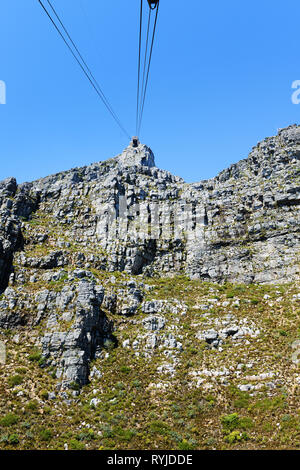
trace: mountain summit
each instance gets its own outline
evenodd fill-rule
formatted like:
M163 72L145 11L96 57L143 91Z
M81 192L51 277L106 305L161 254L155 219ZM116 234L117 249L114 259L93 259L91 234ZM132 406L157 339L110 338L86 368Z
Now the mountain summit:
M142 165L147 166L150 168L155 166L155 161L153 153L151 149L145 145L141 144L137 139L136 143L131 142L130 144L117 158L121 165L122 166Z

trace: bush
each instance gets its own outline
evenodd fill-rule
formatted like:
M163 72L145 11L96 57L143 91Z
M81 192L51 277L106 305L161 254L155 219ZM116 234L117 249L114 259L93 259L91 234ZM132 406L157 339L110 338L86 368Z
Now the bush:
M110 339L105 339L103 345L104 348L108 350L113 350L115 346L114 341Z
M236 442L249 439L249 438L246 432L241 433L238 431L234 431L232 432L224 438L225 442L227 442L230 444L232 444Z
M163 435L168 435L169 433L169 428L166 424L161 421L154 421L150 423L150 429L152 433Z
M39 408L38 402L35 400L31 401L29 401L26 405L26 410L30 412L37 412L38 410L38 406Z
M2 435L0 439L0 442L5 444L16 445L19 443L19 438L17 434L12 434L10 435Z
M85 449L85 445L81 442L80 442L76 439L71 439L69 443L69 446L71 450L83 450Z
M138 388L140 388L142 384L140 380L137 379L132 382L133 387Z
M29 360L32 362L39 362L42 358L42 353L37 351L32 353L29 356Z
M48 429L44 429L40 431L39 436L42 441L47 441L51 440L52 436L53 435L51 430Z
M124 390L125 388L125 386L123 382L117 382L115 386L118 390Z
M226 294L226 298L231 299L229 298L234 298L235 297L235 293L232 291L231 291Z
M8 438L10 437L6 434L2 434L1 436L0 434L0 443L2 443L7 444L8 442Z
M238 397L234 402L234 406L237 408L248 408L249 406L250 397L249 394L241 392Z
M88 430L84 430L76 436L76 440L81 441L85 441L83 440L89 441L94 440L96 437L94 431L91 429L86 429Z
M247 417L244 417L239 419L239 429L244 430L251 429L253 427L253 423L252 419Z
M126 374L128 374L131 370L131 368L127 366L121 366L120 368L120 372Z
M282 336L287 336L287 332L284 330L279 330L279 334Z
M183 439L183 441L178 444L178 449L181 450L194 450L194 445L185 439Z
M231 433L224 438L224 440L230 444L232 444L241 440L242 439L241 434L239 431L232 431Z
M129 442L136 434L137 433L133 430L124 429L120 428L116 428L115 431L115 433L120 440Z
M8 443L12 445L17 445L19 443L19 439L17 434L11 434L8 438Z
M0 421L0 425L6 427L11 426L17 423L19 420L18 416L12 413L9 413L3 417Z
M80 387L79 383L75 382L71 382L69 386L71 390L78 391L80 391Z
M253 428L253 423L252 419L248 417L244 417L240 418L236 412L232 414L226 415L221 418L221 420L223 427L223 431L226 436L225 436L224 440L231 444L237 441L242 440L248 440L248 435L244 432L240 432Z
M38 364L41 368L42 368L46 366L46 362L47 362L46 358L43 356L39 359Z
M8 384L10 388L12 388L16 386L21 384L23 381L23 377L20 375L13 375L15 376L10 376L8 379Z
M42 390L40 393L40 395L41 399L46 400L48 400L49 395L47 391L46 390Z
M24 367L20 367L16 369L16 373L19 374L24 374L22 375L26 374L27 370L28 369Z
M233 414L226 415L221 418L221 422L223 426L224 430L228 431L232 431L236 429L239 425L239 421L240 421L237 413L233 413Z

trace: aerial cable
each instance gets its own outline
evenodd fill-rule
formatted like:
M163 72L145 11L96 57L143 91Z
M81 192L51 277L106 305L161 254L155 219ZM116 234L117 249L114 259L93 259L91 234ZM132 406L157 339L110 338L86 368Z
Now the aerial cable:
M89 34L91 41L91 42L93 45L94 50L97 56L99 55L99 51L97 50L96 49L97 39L96 41L95 35L94 28L91 21L86 9L86 8L83 3L84 0L79 0L80 7L84 17L85 17L85 21Z
M137 135L139 135L140 132L143 115L146 96L149 78L150 69L154 42L155 38L157 22L159 7L159 0L156 5L156 13L155 17L153 33L152 38L150 51L149 60L145 85L145 87L142 99L141 110ZM149 7L152 9L155 9L153 8Z
M141 90L141 98L143 97L145 82L146 68L147 56L148 52L149 34L150 30L151 14L151 8L149 8L148 22L147 29L146 41L145 52L144 63L143 72L143 76ZM138 119L140 119L140 114L139 115ZM137 130L139 127L140 126L137 126ZM140 112L140 110L139 109L139 114Z
M78 58L70 45L57 25L49 12L41 0L38 0L43 9L53 25L61 37L73 56L76 61L102 101L105 106L116 122L120 128L126 135L130 139L131 139L130 135L125 129L115 113L112 108L100 87L97 81L94 77L90 69L83 58L74 42L67 31L55 10L50 1L48 0L47 1L54 13L78 55L80 57ZM79 58L82 60L80 62Z
M121 129L126 135L130 139L128 132L127 132L108 101L103 92L99 84L95 78L87 64L80 53L76 45L70 36L54 8L49 0L47 1L54 13L66 34L85 67L89 74L90 78L84 68L59 30L53 19L45 7L40 0L39 1L46 13L64 41L71 52L73 56L78 63L85 74L91 83L93 87L112 116ZM92 79L91 81L90 76Z
M139 109L140 89L140 80L141 60L141 54L142 34L142 26L143 20L142 22L143 16L143 0L141 0L140 9L140 19L139 38L139 42L138 63L138 75L137 94L137 98L136 119L136 135L138 130Z

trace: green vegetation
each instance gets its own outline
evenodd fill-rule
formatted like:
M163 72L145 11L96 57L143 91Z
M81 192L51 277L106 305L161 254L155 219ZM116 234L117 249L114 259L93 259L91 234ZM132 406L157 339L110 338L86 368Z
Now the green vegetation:
M8 414L4 416L4 417L0 419L0 426L4 427L8 427L16 424L19 420L18 416L12 413L8 413Z
M62 398L58 393L55 367L41 367L44 356L25 341L13 343L14 332L0 331L7 342L7 366L1 369L0 416L0 449L69 449L73 450L106 449L175 449L179 450L210 449L299 449L300 438L299 387L295 379L300 370L291 360L291 343L299 338L299 301L292 299L298 291L297 285L275 286L242 286L230 284L219 285L191 280L183 275L170 279L137 277L139 281L149 285L145 300L157 299L162 300L177 299L188 307L185 314L170 310L165 312L166 328L172 325L176 327L174 335L180 339L183 349L178 356L179 362L173 377L157 370L167 358L159 347L146 357L141 348L136 355L136 349L121 347L125 339L131 343L146 332L141 323L145 317L140 310L134 317L128 318L105 312L115 326L115 334L118 347L107 339L102 356L91 363L103 374L81 389L75 382ZM234 315L234 322L259 329L258 335L237 342L230 337L223 342L221 350L211 349L206 342L195 337L199 332L207 328L207 317L212 325L225 321L227 314ZM115 285L109 284L112 274L93 269L93 276L108 289L128 280L128 274L114 273ZM228 370L228 375L200 375L203 370L222 372ZM239 389L244 384L258 385L256 389L246 392ZM260 380L260 374L272 371L273 377ZM38 281L38 289L49 288L49 284ZM43 325L39 325L33 331L39 333ZM90 405L93 398L97 399L96 406ZM268 387L268 382L273 382L275 387Z
M17 374L17 375L10 376L8 379L8 384L10 388L12 388L18 385L22 384L23 380L23 377L21 375Z

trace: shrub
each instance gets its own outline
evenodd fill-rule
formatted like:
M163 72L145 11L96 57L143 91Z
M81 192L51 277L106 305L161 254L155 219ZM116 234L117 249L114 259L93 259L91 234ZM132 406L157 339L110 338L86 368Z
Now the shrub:
M18 367L20 368L16 368L16 373L19 374L24 374L22 375L26 374L27 370L27 368L23 367Z
M194 445L185 439L183 439L183 441L178 444L178 449L181 450L194 450Z
M249 437L246 432L241 433L238 431L233 431L223 439L230 444L232 444L236 442L249 439Z
M118 390L124 390L125 388L125 386L123 382L117 382L115 386Z
M131 370L131 368L127 366L121 366L120 368L120 372L125 373L123 374L128 374Z
M29 401L26 405L26 410L34 413L38 411L38 402L35 400L31 401Z
M46 400L48 400L49 393L45 390L42 390L40 393L40 395L41 399Z
M282 336L287 336L287 332L284 330L279 330L279 334Z
M135 435L137 433L133 430L123 429L121 428L117 428L115 431L116 434L118 438L122 441L125 441L129 442Z
M0 425L6 427L11 426L17 423L19 419L18 416L12 413L7 413L0 421Z
M248 408L250 399L250 397L248 394L242 393L241 393L238 398L234 401L234 406L237 408Z
M69 446L71 450L83 450L85 449L85 445L81 442L80 442L76 439L71 439L69 442Z
M239 429L244 430L251 429L253 427L253 423L252 419L247 417L244 417L239 419L239 426L238 424Z
M105 339L103 345L104 348L108 350L113 350L115 346L114 342L110 339Z
M96 436L95 435L94 431L91 429L86 429L88 430L84 430L76 436L76 440L81 441L87 440L88 441L94 440Z
M150 430L154 433L162 435L167 435L169 432L169 428L166 424L161 421L154 421L150 423Z
M34 352L29 355L29 360L32 362L38 362L40 361L42 357L42 353L37 351Z
M228 431L232 431L236 429L239 425L239 421L240 421L237 413L232 413L234 414L225 415L221 418L221 422L223 426L224 430Z
M112 428L108 425L104 425L102 428L103 432L103 437L106 438L110 438L114 437L114 432Z
M21 384L23 381L23 377L20 375L13 375L15 376L10 376L8 379L8 384L10 388L12 388L16 386Z
M48 429L44 429L40 431L39 436L42 441L47 441L51 440L52 436L53 435L51 430Z
M10 437L6 434L2 434L1 436L0 434L0 443L2 443L7 444L8 442L8 438Z
M75 391L80 391L80 386L77 382L73 382L69 385L70 389L71 389Z
M132 382L133 387L137 388L141 388L140 387L142 384L140 380L137 379Z
M43 356L39 359L38 364L41 368L44 367L45 367L47 361L45 357Z
M239 431L232 431L231 433L224 438L224 440L230 444L232 444L241 440L242 439L241 434Z
M12 445L17 445L19 443L19 439L17 434L11 434L8 438L8 443Z
M235 294L233 291L231 291L226 294L226 298L230 299L228 298L234 298Z

